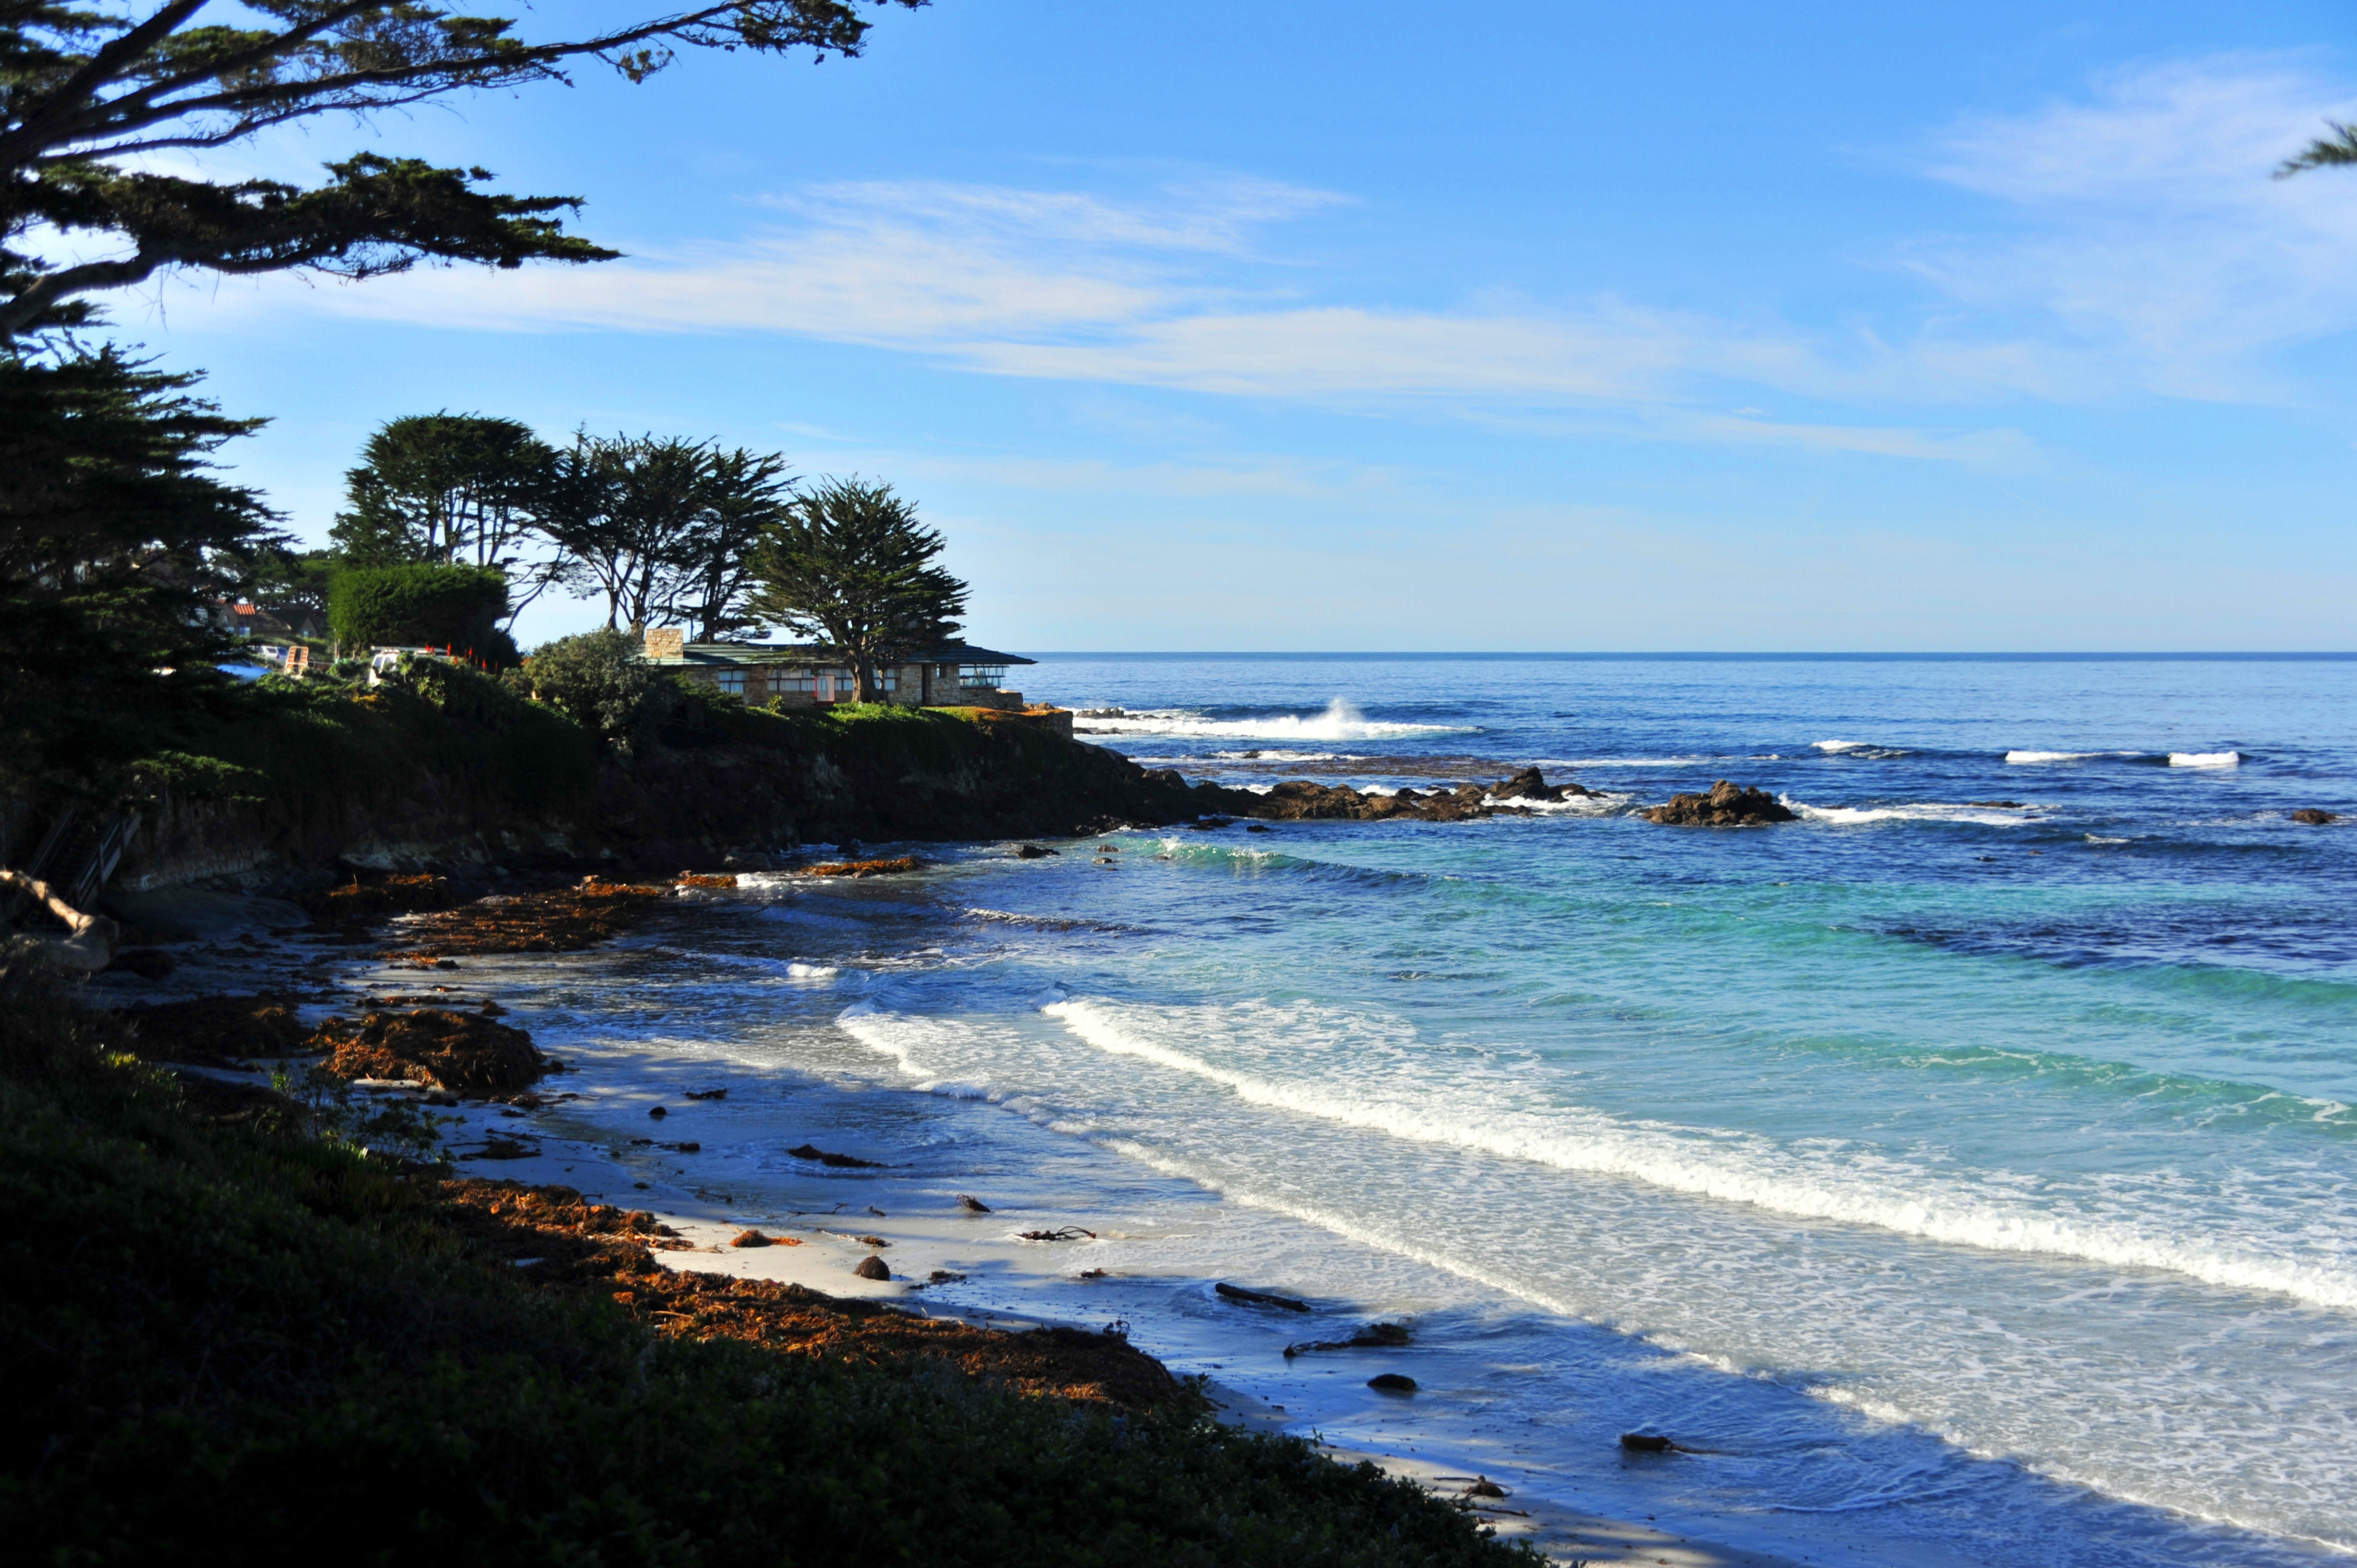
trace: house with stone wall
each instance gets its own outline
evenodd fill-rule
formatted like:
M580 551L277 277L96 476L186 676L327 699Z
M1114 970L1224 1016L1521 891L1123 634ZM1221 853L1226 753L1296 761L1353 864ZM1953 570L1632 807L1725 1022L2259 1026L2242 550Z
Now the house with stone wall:
M650 628L644 634L642 660L648 664L759 705L775 703L786 707L816 707L856 699L856 675L847 663L822 646L686 641L682 628ZM1010 668L1036 663L1033 660L955 641L909 654L879 671L880 701L905 706L973 706L1018 713L1028 711L1022 692L1003 685Z

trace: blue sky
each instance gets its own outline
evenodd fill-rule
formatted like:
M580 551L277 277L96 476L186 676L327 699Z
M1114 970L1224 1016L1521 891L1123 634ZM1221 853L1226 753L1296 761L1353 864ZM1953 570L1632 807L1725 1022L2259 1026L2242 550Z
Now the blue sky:
M587 197L579 229L631 254L604 267L426 271L375 283L182 280L113 301L116 328L274 424L235 455L308 536L323 537L357 446L382 419L446 407L519 416L547 434L654 430L785 452L801 472L879 476L915 498L974 587L971 636L1013 650L2234 650L2356 648L2357 171L2266 177L2327 116L2357 117L2357 17L2328 5L1652 7L945 0L883 16L866 59L821 64L695 56L639 88L588 69L576 84L282 135L211 166L296 177L359 146L490 166L507 189ZM557 601L528 612L526 641L589 624L589 607Z

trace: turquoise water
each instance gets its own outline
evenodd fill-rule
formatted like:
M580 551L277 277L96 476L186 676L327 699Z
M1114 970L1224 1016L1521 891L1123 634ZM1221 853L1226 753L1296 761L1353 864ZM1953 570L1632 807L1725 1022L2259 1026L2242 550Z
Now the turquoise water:
M1190 1236L1184 1266L1303 1293L1338 1313L1414 1317L1420 1395L1410 1418L1364 1393L1365 1365L1277 1355L1286 1325L1254 1330L1186 1279L1126 1287L1121 1310L1178 1363L1246 1377L1333 1435L1422 1444L1577 1504L1793 1548L1838 1534L1869 1557L2013 1563L2283 1563L2357 1549L2357 831L2291 823L2300 806L2357 814L2357 662L2346 660L1677 660L1063 658L1023 672L1028 693L1092 711L1090 737L1150 762L1249 786L1297 776L1376 788L1495 777L1532 762L1605 793L1545 814L1469 823L1309 824L1126 832L1028 863L982 845L913 883L813 890L708 935L711 949L802 961L829 976L803 1001L891 1076L1074 1152L1137 1238ZM1669 830L1632 810L1723 776L1775 790L1804 819L1772 830ZM1641 1427L1709 1452L1630 1461L1613 1439Z

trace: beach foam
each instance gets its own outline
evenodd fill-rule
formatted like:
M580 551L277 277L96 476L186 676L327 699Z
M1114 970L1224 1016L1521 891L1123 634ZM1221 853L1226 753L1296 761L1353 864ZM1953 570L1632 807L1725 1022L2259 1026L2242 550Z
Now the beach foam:
M2243 756L2238 750L2203 753L2172 752L2168 755L2168 762L2170 767L2212 768L2236 767L2243 759Z
M1959 803L1925 802L1862 807L1822 807L1801 802L1785 796L1781 802L1806 821L1843 826L1889 822L1957 822L1993 826L2018 826L2034 820L2018 810L2000 810Z

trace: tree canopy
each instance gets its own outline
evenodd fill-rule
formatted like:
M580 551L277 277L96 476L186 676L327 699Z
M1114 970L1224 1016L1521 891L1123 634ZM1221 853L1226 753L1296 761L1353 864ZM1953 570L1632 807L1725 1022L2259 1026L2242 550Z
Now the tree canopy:
M203 610L243 582L278 520L255 492L220 478L210 458L221 445L260 423L224 417L215 405L187 394L195 376L169 374L106 349L39 356L0 354L0 771L91 776L136 752L142 715L184 704L217 677L210 662L228 644Z
M869 26L850 0L735 0L627 19L615 27L523 37L513 20L376 0L92 0L81 5L0 0L0 341L88 319L88 294L136 284L168 267L190 267L236 274L302 268L356 278L402 271L428 257L514 267L530 259L587 262L617 254L563 230L558 212L578 209L576 197L516 197L480 189L492 175L369 152L327 165L327 182L309 188L267 179L213 181L143 166L155 154L224 148L269 128L331 113L366 115L467 91L565 81L568 63L589 58L642 82L688 48L856 55ZM111 235L124 247L118 254L60 262L34 242L42 232ZM926 0L867 0L915 8Z
M361 465L347 472L349 506L330 532L340 555L356 565L384 565L409 563L468 564L503 571L514 564L544 499L555 454L526 425L512 419L439 413L391 419L367 441Z
M941 532L920 524L913 507L885 486L855 478L825 480L791 503L785 517L769 530L754 559L759 585L749 600L751 612L797 635L822 639L853 667L861 702L876 700L880 667L911 652L935 646L953 634L966 607L966 585L932 563L947 543Z

